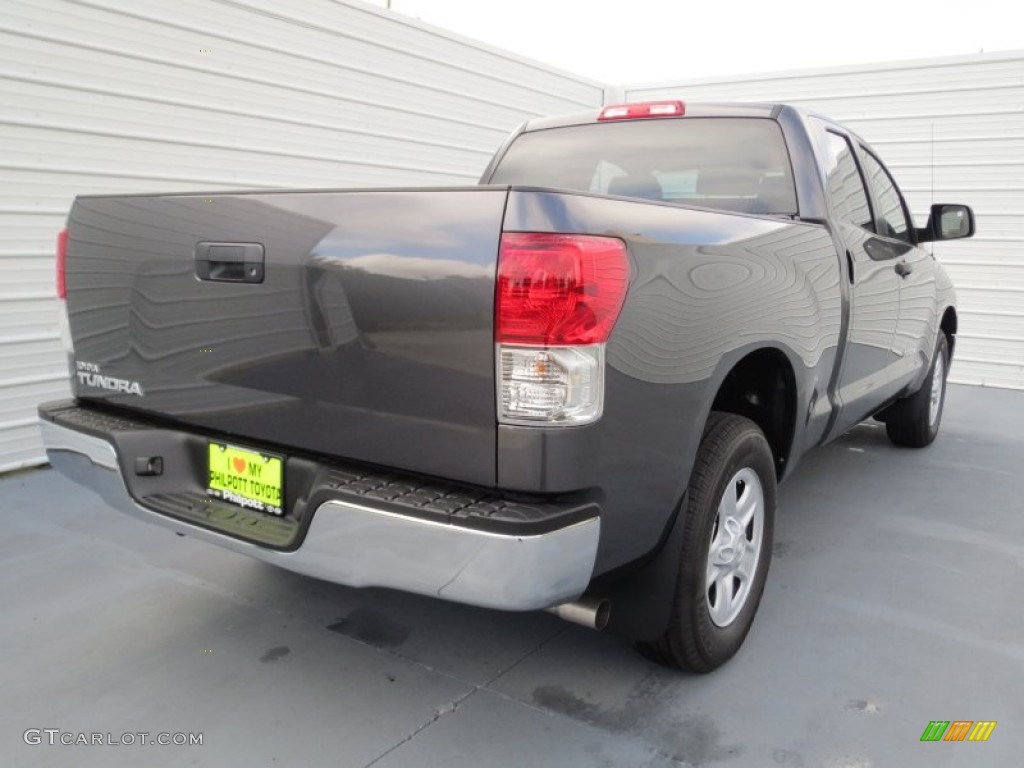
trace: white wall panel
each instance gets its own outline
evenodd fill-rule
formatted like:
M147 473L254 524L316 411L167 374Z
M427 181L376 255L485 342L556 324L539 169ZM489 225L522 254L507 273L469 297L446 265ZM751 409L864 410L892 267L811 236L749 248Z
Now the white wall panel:
M960 339L950 379L960 382L1024 389L1024 51L929 60L626 87L626 101L675 97L690 101L751 100L793 103L823 112L850 126L876 147L902 188L919 223L923 224L931 202L965 202L975 207L979 234L972 240L935 244L934 251L956 280L960 298Z
M44 460L35 423L35 403L67 395L66 364L57 333L53 273L53 243L74 195L281 187L472 184L508 130L529 117L600 106L604 86L355 1L309 0L293 4L265 0L4 0L0 13L0 471Z

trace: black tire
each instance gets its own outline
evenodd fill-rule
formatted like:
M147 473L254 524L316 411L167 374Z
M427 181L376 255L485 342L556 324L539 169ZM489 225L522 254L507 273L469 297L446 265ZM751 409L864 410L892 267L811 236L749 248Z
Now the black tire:
M884 413L887 434L892 443L899 446L918 448L930 445L935 439L939 431L944 408L949 357L948 344L945 334L940 332L935 351L924 384L918 392L893 404ZM932 406L932 395L938 386L937 408L933 411ZM941 362L940 375L936 376L936 366Z
M669 627L658 641L640 644L644 654L667 666L700 673L710 672L729 660L741 646L751 626L761 599L771 558L776 500L776 478L773 457L768 443L758 426L748 419L732 414L712 412L706 425L691 476L680 523L684 525L683 547ZM734 618L722 625L712 618L712 608L719 599L715 594L716 589L706 583L713 535L718 532L719 508L727 488L739 490L742 499L748 483L735 480L750 469L756 474L763 497L760 544L747 591ZM738 535L749 541L754 531L749 527L739 529ZM757 484L749 480L750 491L755 491Z

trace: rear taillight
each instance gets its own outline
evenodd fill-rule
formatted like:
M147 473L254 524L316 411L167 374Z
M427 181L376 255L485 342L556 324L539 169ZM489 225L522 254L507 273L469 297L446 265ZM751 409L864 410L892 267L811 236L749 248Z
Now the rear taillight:
M625 245L620 239L609 237L539 233L508 233L502 236L499 258L496 298L496 326L499 421L503 423L580 425L598 420L603 409L604 347L622 307L628 284L629 269Z
M66 267L68 232L66 228L61 230L57 237L56 248L56 292L60 301L57 306L58 329L62 345L68 356L69 371L72 369L73 344L70 331L66 303Z
M497 303L497 342L549 345L566 345L600 343L606 341L622 305L628 281L628 266L624 243L617 238L539 233L508 233L502 236L498 270Z
M56 283L57 295L59 299L66 299L66 256L68 233L66 228L61 230L57 237L56 258Z

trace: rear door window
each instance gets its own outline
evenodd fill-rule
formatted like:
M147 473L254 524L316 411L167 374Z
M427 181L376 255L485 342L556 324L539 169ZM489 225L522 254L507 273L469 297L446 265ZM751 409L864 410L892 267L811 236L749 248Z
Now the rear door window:
M826 184L836 218L863 228L869 231L874 231L873 219L865 187L853 153L853 149L846 137L827 130L825 148L824 169L826 173Z
M910 227L905 207L899 191L887 170L877 158L862 147L865 172L879 208L879 216L882 229L880 234L907 242L911 242Z

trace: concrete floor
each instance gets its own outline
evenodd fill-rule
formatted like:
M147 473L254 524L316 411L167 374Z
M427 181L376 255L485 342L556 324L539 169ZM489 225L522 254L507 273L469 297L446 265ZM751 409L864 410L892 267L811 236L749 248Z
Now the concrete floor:
M878 426L867 424L807 459L781 491L775 557L762 607L745 646L731 664L702 678L669 672L644 661L618 638L566 625L544 614L507 615L379 590L353 590L300 577L121 516L50 470L32 471L0 479L0 651L0 766L470 766L823 766L1019 766L1024 745L1024 582L1024 392L951 387L941 440L927 451L895 450ZM203 732L203 746L26 746L21 736L27 728L57 728L67 732ZM918 740L930 720L998 720L988 743L922 743Z

